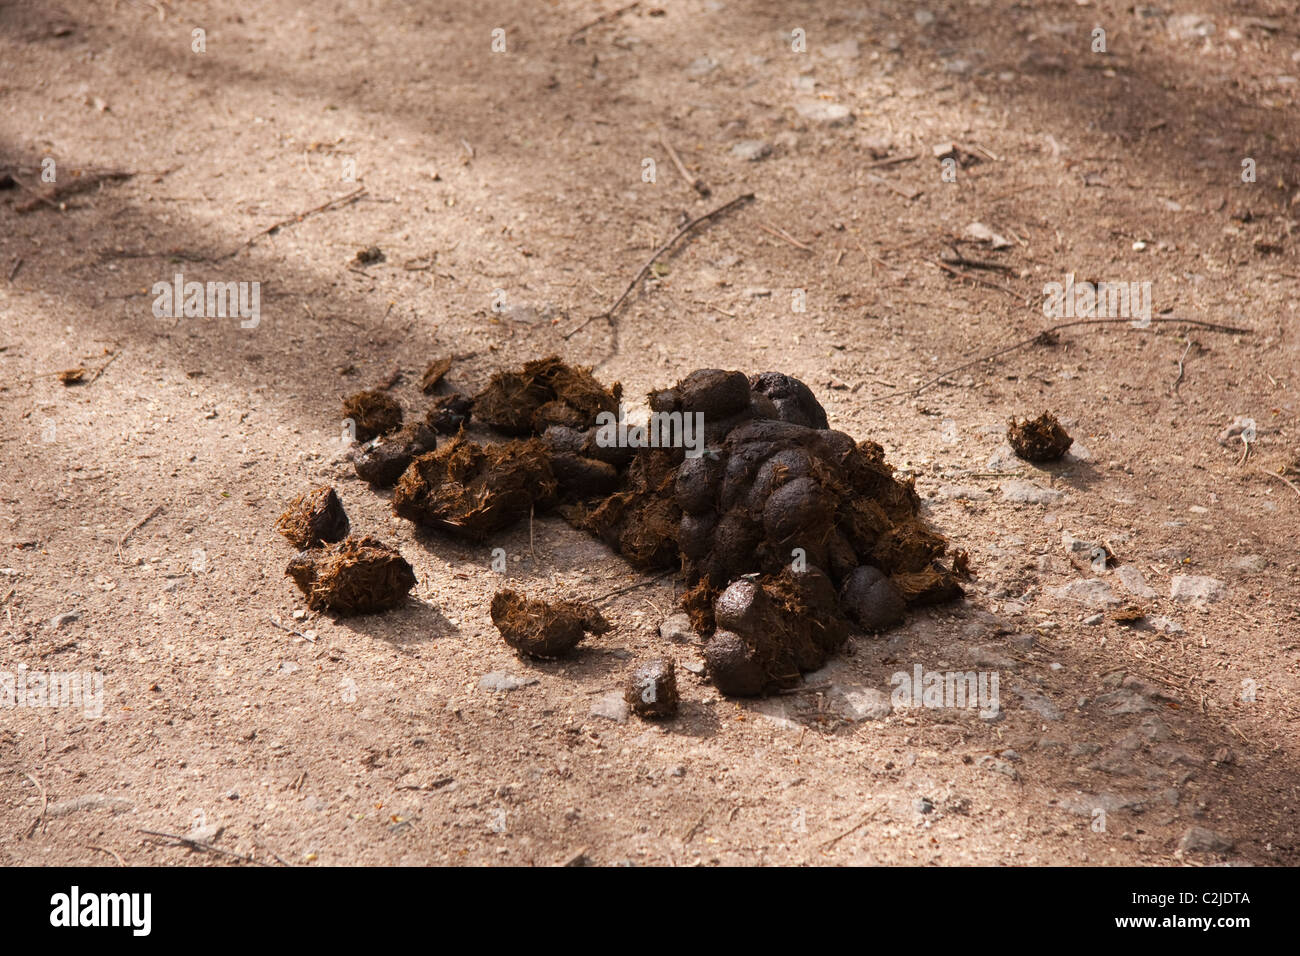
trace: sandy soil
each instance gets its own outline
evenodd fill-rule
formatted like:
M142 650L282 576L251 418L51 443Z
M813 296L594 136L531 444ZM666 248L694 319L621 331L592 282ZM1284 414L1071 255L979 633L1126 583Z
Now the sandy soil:
M10 864L237 864L140 831L191 834L237 856L290 864L968 864L1297 863L1300 493L1276 474L1299 456L1296 222L1300 188L1300 6L1293 2L1023 3L645 3L572 35L618 2L86 2L0 4L0 165L17 183L0 200L0 671L103 673L103 713L24 707L0 710L0 861ZM450 384L473 391L495 371L556 351L638 397L699 367L788 371L815 389L836 428L878 441L924 497L929 520L971 555L977 576L965 601L924 612L882 638L860 637L802 692L758 703L725 699L689 670L700 649L658 635L676 600L672 579L601 600L615 628L563 663L523 663L498 638L486 610L498 586L489 551L414 532L341 461L340 398L402 370L395 394L417 411L425 362L454 352ZM420 579L411 604L389 614L336 621L309 613L282 569L293 552L272 526L287 499L325 480L336 485L355 526L401 547ZM551 515L506 534L507 583L530 593L596 599L641 579L623 561ZM1080 327L916 390L942 371L1046 329L1042 287L1066 278L1151 283L1154 312L1247 328L1249 335L1167 323ZM962 709L898 708L886 717L849 720L843 690L890 689L890 675L915 668L998 672L1004 705L996 721ZM154 317L151 286L180 272L190 281L261 282L261 321ZM592 714L639 660L662 653L678 661L682 716L664 725ZM1053 409L1077 440L1072 457L1040 468L1004 456L1006 420ZM617 314L563 337L616 299L648 256L687 219L750 190L757 199L690 235ZM61 188L97 169L134 174L19 210L42 191L47 156ZM1109 544L1120 564L1098 572L1071 562L1067 537ZM1196 603L1170 597L1180 574L1221 581ZM1148 615L1135 627L1087 600L1138 602ZM500 670L532 682L506 693L479 689L480 677ZM1256 422L1250 447L1218 435L1238 415ZM675 170L660 135L712 192L704 198ZM956 267L983 285L934 265L954 253L1007 268ZM271 226L363 188L364 194L265 234ZM933 147L958 145L955 183ZM973 222L1005 238L1004 249L971 238ZM374 245L385 261L353 266L357 250ZM1107 53L1092 53L1094 26L1105 28Z

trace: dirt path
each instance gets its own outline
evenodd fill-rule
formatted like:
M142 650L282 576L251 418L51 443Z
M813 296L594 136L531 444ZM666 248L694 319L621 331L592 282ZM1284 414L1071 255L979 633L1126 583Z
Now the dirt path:
M0 672L102 672L103 715L70 709L0 708L0 862L25 864L233 862L139 832L196 833L231 852L286 863L557 863L580 855L593 864L1297 862L1300 495L1269 472L1299 458L1296 221L1300 200L1300 6L1293 2L1134 5L1114 2L833 3L794 13L782 2L646 3L571 35L620 3L158 2L86 0L75 5L0 3L0 164L18 183L0 203ZM969 600L921 614L880 640L861 637L803 692L758 703L729 700L683 669L683 716L663 727L591 713L641 657L669 652L684 669L700 652L657 633L675 601L671 580L604 601L615 630L566 663L524 664L499 641L485 610L499 585L489 551L417 535L341 463L339 399L402 369L397 395L414 408L423 364L452 352L451 384L475 390L496 370L556 351L638 397L699 367L788 371L815 389L836 429L880 442L925 498L929 520L974 559ZM308 614L282 570L292 551L271 527L285 500L321 480L336 484L354 523L401 547L419 577L415 601L397 613L340 621ZM945 369L1044 329L1043 286L1073 280L1149 283L1153 313L1249 327L1249 336L1174 325L1082 327L913 392ZM551 516L506 537L509 584L529 592L595 598L640 579L621 560ZM853 709L917 667L998 673L1004 707L994 721L956 708ZM179 273L188 281L260 282L260 321L155 317L152 286ZM1005 457L1006 420L1054 409L1077 440L1074 456L1042 469ZM692 234L628 300L614 322L581 322L611 305L652 251L689 219L750 190L757 200ZM134 174L34 205L46 156L62 188L90 169ZM1100 573L1071 562L1070 541L1107 542L1121 563ZM1171 599L1177 576L1214 578L1202 602ZM1254 420L1255 443L1215 440L1236 416ZM481 689L482 676L500 670L528 681L511 692ZM1112 621L1110 601L1141 604L1142 627ZM661 135L711 193L705 198L675 168ZM953 255L1002 267L954 266L974 283L934 264ZM264 234L271 226L341 197L347 201ZM89 381L65 387L56 373L78 366ZM351 264L370 245L385 261Z

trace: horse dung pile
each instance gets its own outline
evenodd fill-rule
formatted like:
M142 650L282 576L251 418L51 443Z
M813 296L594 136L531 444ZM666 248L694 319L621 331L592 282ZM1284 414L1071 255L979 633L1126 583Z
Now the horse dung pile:
M625 415L620 384L606 388L587 370L550 356L495 375L477 396L435 395L423 421L400 430L403 409L378 389L360 393L345 401L363 444L353 456L358 475L378 488L394 484L393 513L436 532L481 543L531 514L554 509L573 526L595 536L641 571L680 570L685 608L702 639L709 678L726 695L760 695L791 687L835 652L854 629L875 633L900 623L909 607L959 598L969 559L921 520L914 486L896 477L880 445L830 428L825 410L805 383L785 374L698 369L674 385L648 394L649 424L635 424ZM319 545L339 539L340 505L325 535L298 531L310 518L280 518L295 544L309 549L291 563L289 573L316 606L351 614L393 606L415 582L402 556L373 538L349 538L327 549ZM528 657L552 658L569 653L588 634L604 634L611 626L593 606L571 601L545 602L503 589L491 601L490 616L506 643ZM644 717L671 716L678 698L672 662L652 661L638 669L627 689L628 706ZM291 507L333 514L330 489L317 489ZM475 441L466 432L475 421L509 437L506 441ZM437 448L435 432L454 433L449 443Z

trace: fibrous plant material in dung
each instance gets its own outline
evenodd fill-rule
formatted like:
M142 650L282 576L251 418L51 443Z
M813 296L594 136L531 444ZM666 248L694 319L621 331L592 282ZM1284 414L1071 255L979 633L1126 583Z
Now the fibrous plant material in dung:
M508 435L540 435L552 424L581 429L592 426L600 412L617 412L622 390L619 384L607 389L593 377L590 368L569 366L555 356L528 362L520 370L497 373L474 399L473 411L476 419Z
M400 403L386 392L378 389L368 389L351 395L344 400L342 408L344 420L352 420L356 441L365 442L401 427L403 415Z
M392 487L414 458L434 451L438 445L435 431L423 422L411 422L394 434L384 436L364 445L354 459L354 467L358 476L375 488Z
M1013 449L1020 458L1032 462L1048 462L1060 459L1074 441L1051 412L1045 412L1034 420L1017 421L1013 418L1009 423L1007 438Z
M483 446L458 437L437 451L414 458L398 481L393 496L393 511L402 518L473 540L481 540L527 516L534 507L544 508L553 502L557 487L544 447L538 439Z
M342 540L349 532L349 521L340 500L332 486L322 486L295 497L276 521L276 530L283 535L299 550L310 549Z
M332 547L302 552L290 561L286 571L307 598L308 607L314 610L330 610L342 616L380 612L400 605L417 582L413 569L397 550L368 535L349 537Z
M570 652L588 633L598 635L610 631L610 624L594 606L580 602L532 600L514 590L501 590L494 595L490 608L491 619L507 644L523 655L540 658L555 658Z
M624 699L634 713L646 719L667 719L676 715L680 704L680 696L677 688L674 662L666 658L658 658L646 662L635 669L629 679L624 694Z

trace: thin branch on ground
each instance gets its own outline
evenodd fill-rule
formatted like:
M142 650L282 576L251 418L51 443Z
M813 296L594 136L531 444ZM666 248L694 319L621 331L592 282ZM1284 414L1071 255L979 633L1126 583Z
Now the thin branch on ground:
M896 165L915 160L920 158L920 153L914 153L905 155L881 159L867 164L860 168L868 170L886 167Z
M42 804L40 812L37 818L33 821L26 834L26 838L30 839L31 837L44 822L48 807L48 793L43 785L32 775L24 772L24 776L36 786L40 794L42 800Z
M111 856L115 859L120 866L127 866L122 857L115 851L110 848L102 846L87 844L85 848L92 850L101 852Z
M660 128L659 137L661 142L678 172L691 188L695 190L703 199L711 195L711 191L701 178L695 176L688 171L680 157L668 139L664 131Z
M614 19L639 6L640 0L635 1L601 15L583 25L568 36L567 42L572 43L590 29L600 24Z
M617 311L636 288L658 259L681 239L698 226L724 213L737 206L754 199L756 194L750 192L742 195L688 222L671 238L654 252L638 272L615 303L607 310L587 318L578 326L563 336L567 340L592 322L601 319L606 319L614 326L614 318Z
M591 603L602 603L612 597L641 588L654 585L671 575L677 572L671 569L650 579L637 582L619 588L593 599Z
M1048 344L1054 341L1055 333L1072 327L1114 325L1132 325L1134 320L1121 318L1074 320L1056 325L1004 347L944 371L906 394L914 397L951 375L1035 344ZM1195 319L1176 317L1159 317L1148 320L1152 324L1185 324L1229 334L1250 335L1253 330ZM878 397L875 401L897 398L897 395Z
M86 192L104 183L132 178L136 173L122 170L111 170L89 173L60 183L14 206L15 211L21 214L30 212L44 205L57 209L62 201L70 196Z
M1178 375L1172 387L1172 394L1177 395L1185 373L1185 361L1192 345L1190 337L1187 340L1187 345L1178 362Z
M116 548L119 559L121 556L121 548L132 535L164 510L164 505L158 505L147 515L138 521L119 538Z
M1000 291L1015 298L1019 301L1027 303L1027 296L1008 287L957 269L940 259L930 260L942 269L957 277Z
M1261 468L1255 468L1260 473L1276 479L1284 483L1294 491L1300 497L1300 487L1294 482L1284 476L1284 475Z
M270 864L257 860L252 857L226 850L206 841L181 835L139 828L137 832L158 838L170 839L199 852L212 852L222 856L259 866L269 866Z
M809 246L799 241L785 231L775 226L760 222L757 227L769 234L784 241L801 250L811 253L815 251Z
M233 250L219 257L214 261L222 261L233 257L265 236L274 234L284 227L298 223L313 215L341 208L356 201L367 193L367 187L360 186L352 192L292 216L263 229L251 236Z

